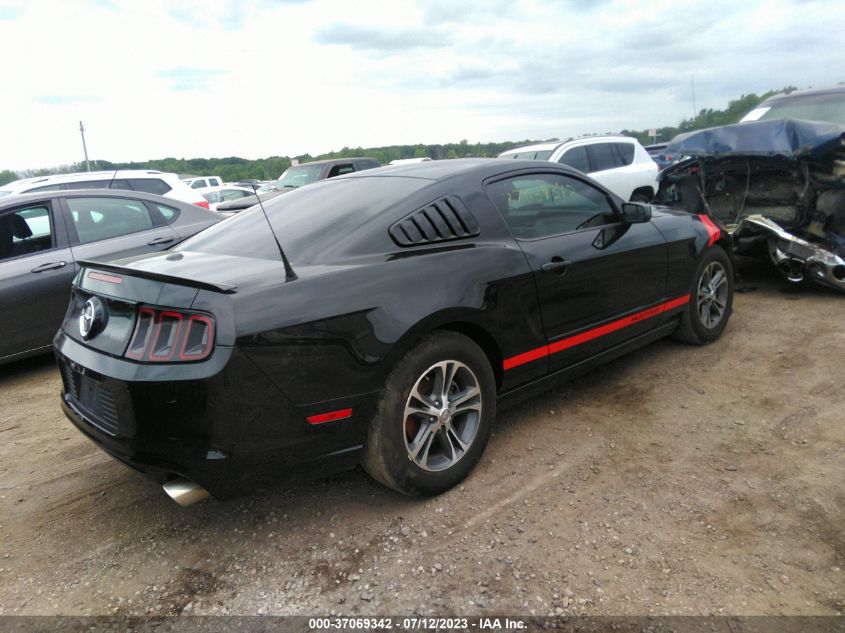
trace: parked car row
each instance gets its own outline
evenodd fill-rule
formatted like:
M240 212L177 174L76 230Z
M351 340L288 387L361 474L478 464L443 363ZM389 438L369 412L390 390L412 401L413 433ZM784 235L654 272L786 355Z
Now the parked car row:
M10 196L0 199L0 321L4 334L0 339L0 363L47 351L66 310L72 280L81 268L77 262L94 258L106 260L164 250L218 222L221 217L199 206L143 192L94 189L71 189Z

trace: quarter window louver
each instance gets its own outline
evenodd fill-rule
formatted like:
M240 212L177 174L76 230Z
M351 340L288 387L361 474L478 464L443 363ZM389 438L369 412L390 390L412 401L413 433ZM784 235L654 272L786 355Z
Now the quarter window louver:
M459 197L455 196L448 196L431 203L414 212L392 225L389 230L391 238L400 246L412 246L442 242L473 237L479 235L479 226L475 218Z

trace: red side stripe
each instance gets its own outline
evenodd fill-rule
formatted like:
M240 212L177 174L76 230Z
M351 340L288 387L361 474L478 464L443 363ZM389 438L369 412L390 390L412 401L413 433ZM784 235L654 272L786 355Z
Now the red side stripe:
M686 305L690 299L690 295L685 295L641 311L637 313L609 323L534 349L506 359L502 362L505 371L532 361L540 359L565 350L638 323L646 319L652 318L670 310Z
M709 236L707 244L708 248L714 244L720 237L721 231L710 218L710 217L705 214L700 214L698 216L707 229Z
M307 422L310 424L315 425L338 420L349 418L352 416L352 408L343 409L334 411L310 416L306 418Z

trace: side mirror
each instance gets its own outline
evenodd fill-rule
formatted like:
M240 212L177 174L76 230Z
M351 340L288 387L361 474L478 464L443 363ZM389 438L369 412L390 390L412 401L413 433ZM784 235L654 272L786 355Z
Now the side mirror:
M650 221L652 217L651 209L650 206L644 204L631 202L622 203L622 217L624 222L628 224L644 223Z

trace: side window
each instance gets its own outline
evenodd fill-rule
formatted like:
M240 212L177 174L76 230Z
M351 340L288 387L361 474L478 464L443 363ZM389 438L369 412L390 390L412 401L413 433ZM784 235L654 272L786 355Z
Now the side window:
M68 197L67 201L80 243L84 244L111 238L153 228L153 222L147 209L141 201L118 198L76 198Z
M587 146L593 171L596 172L615 168L617 166L616 161L611 143L598 143Z
M206 181L203 179L199 179L194 181L191 185L191 189L196 189L203 188L207 186Z
M635 147L633 143L617 143L614 144L618 154L621 159L621 166L627 166L633 163Z
M348 173L353 173L354 169L352 164L344 164L340 165L336 165L331 168L326 178L331 178L337 176Z
M20 209L0 215L0 260L3 260L49 249L53 246L53 240L49 209L44 204L36 206Z
M221 181L217 178L210 178L209 181L210 186L221 186Z
M129 182L134 190L160 195L164 195L172 189L167 183L160 179L156 178L141 178L137 179L130 179Z
M591 170L586 148L584 145L567 150L558 162L574 168L584 173L589 173Z
M505 179L486 186L486 190L517 239L535 239L583 229L592 228L615 222L616 218L612 207L604 194L590 185L568 176L555 174L532 174Z
M161 205L154 205L156 210L160 213L166 224L170 224L178 217L179 213L176 209L169 207Z

